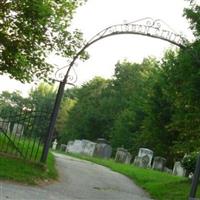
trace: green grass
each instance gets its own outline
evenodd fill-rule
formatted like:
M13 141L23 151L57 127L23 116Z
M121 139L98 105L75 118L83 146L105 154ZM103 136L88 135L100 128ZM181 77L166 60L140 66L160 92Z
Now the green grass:
M28 184L37 184L40 182L44 181L49 180L49 181L57 178L58 174L55 167L55 161L54 157L52 153L49 153L46 166L38 163L28 162L24 160L20 159L3 156L0 155L0 180L8 180L20 182Z
M107 167L115 171L125 175L130 178L138 185L144 189L149 193L151 197L157 200L184 200L188 199L189 191L190 191L191 183L187 178L183 177L174 176L166 173L157 171L150 169L145 169L136 167L132 165L123 164L117 163L112 160L107 160L85 156L74 154L66 154L77 158L78 158L90 161ZM200 195L200 190L199 188L197 196L199 197Z
M42 150L42 146L40 144L38 139L37 138L33 139L34 138L21 137L17 137L14 135L7 135L10 137L11 141L3 134L0 133L0 148L2 153L6 153L8 154L17 156L22 157L22 156L23 155L25 159L30 160L39 160L41 155ZM13 145L13 143L18 149L22 154L21 156L19 152L18 152Z
M53 154L49 152L46 165L43 165L38 162L40 158L42 150L42 146L38 142L38 141L33 139L24 137L18 138L14 136L10 136L10 137L14 143L24 155L25 159L19 154L5 135L0 133L0 180L9 180L21 182L29 184L36 184L40 182L45 180L56 179L58 175L55 166L55 162Z

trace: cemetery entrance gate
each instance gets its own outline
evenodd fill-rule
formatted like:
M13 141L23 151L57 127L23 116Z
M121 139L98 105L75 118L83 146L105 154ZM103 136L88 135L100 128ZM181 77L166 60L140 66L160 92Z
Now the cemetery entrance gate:
M40 162L43 147L46 140L47 129L50 118L50 113L46 112L34 112L28 109L24 109L20 112L16 113L8 113L1 111L0 114L0 154L7 155L24 159L24 160Z

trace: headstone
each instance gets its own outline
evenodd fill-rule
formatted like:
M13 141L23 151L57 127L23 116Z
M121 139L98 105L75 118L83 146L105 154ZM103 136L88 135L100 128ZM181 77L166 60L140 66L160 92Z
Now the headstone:
M1 130L6 132L10 132L10 122L8 120L0 118L0 133L1 131Z
M180 161L176 161L178 162L175 162L173 169L173 174L177 176L185 176L186 175L186 171L182 166Z
M132 156L128 151L127 156L125 162L125 164L130 164L132 159Z
M129 164L132 158L131 154L125 149L123 148L117 148L117 151L115 157L115 161L117 162Z
M66 152L69 152L69 149L71 149L74 142L75 141L68 141L68 142L65 149Z
M135 156L133 164L136 166L140 167L141 159L140 157L136 156Z
M117 151L115 156L115 160L116 162L125 163L126 157L126 156L128 152L126 149L122 148L117 148Z
M172 169L170 169L166 167L164 167L164 172L171 174L172 174Z
M109 158L110 158L112 153L112 149L111 147L105 139L100 138L100 139L97 140L97 142L94 152L93 156L95 156L108 159Z
M22 136L24 131L24 126L22 124L16 123L15 123L12 130L12 134L16 135L17 136Z
M192 179L194 175L191 171L188 176L188 178L192 180Z
M66 151L67 147L67 145L65 144L61 144L60 147L61 152L62 151Z
M72 145L67 147L67 151L73 153L82 153L84 148L85 142L86 141L79 140L75 140Z
M156 170L163 171L164 171L164 170L166 163L166 159L162 157L157 157L159 156L155 157L153 163L152 168Z
M150 166L148 166L149 160L149 159L147 155L146 155L142 157L136 156L133 163L134 165L139 167L146 168Z
M140 161L140 165L143 165L140 167L151 167L151 164L153 156L153 151L149 149L145 148L140 148L139 150L138 157L143 159L139 159Z
M57 144L58 144L56 139L55 139L52 145L52 149L55 150L56 150Z
M82 140L85 141L84 148L83 147L83 152L82 153L89 156L93 156L94 154L95 149L97 144L93 142L86 140Z

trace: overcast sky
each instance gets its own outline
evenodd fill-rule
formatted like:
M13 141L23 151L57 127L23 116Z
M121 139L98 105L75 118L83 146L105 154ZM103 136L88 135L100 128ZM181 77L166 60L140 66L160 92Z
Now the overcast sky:
M182 16L184 7L188 5L187 1L181 0L105 0L88 0L87 3L78 9L74 18L72 27L80 29L83 33L86 40L88 40L97 33L108 26L125 22L131 22L142 18L149 17L156 19L161 19L167 23L175 32L180 33L191 40L192 35L189 29L189 25L185 18ZM156 39L135 35L120 35L107 38L99 41L88 48L88 52L90 55L90 59L84 62L78 62L78 66L75 69L78 76L77 86L91 79L95 76L101 76L107 78L111 78L114 72L114 68L117 61L126 59L133 62L141 62L145 57L152 56L159 58L161 58L166 49L172 47L169 43ZM17 82L1 76L0 91L4 90L8 90L12 91L17 89L22 91L24 95L30 89L31 85L24 85ZM61 59L53 57L50 60L55 64L62 66L66 63Z

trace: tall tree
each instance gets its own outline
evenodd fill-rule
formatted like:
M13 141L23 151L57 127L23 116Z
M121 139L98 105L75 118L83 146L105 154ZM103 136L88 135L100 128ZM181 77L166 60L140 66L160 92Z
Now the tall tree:
M19 91L10 92L6 91L3 91L0 95L0 112L2 117L6 118L10 116L12 113L12 115L16 114L20 112L24 109L30 108L31 107L31 103L28 98L25 98L21 96Z
M68 98L66 98L62 101L60 110L56 123L56 131L58 135L57 137L60 139L61 139L62 143L67 143L70 138L69 134L68 136L67 122L69 120L69 116L70 110L72 110L76 103L76 100Z
M52 66L46 62L46 58L49 52L55 52L65 57L72 57L80 47L82 42L82 34L77 30L70 32L68 28L72 19L75 9L82 4L84 0L33 0L17 0L13 1L7 0L1 0L0 3L0 74L8 74L12 77L23 82L31 82L35 77L40 78L47 79L48 73L52 71Z
M145 109L146 101L149 90L147 83L148 77L151 72L157 65L157 61L152 58L144 59L144 60L141 64L131 63L126 61L117 64L115 73L115 77L116 77L113 81L113 87L115 91L113 96L115 100L113 102L116 108L114 109L117 114L115 114L115 118L113 126L111 133L111 141L114 148L115 149L120 146L123 146L133 153L135 154L137 150L136 147L141 144L136 144L135 138L140 134L142 122L145 116Z
M51 113L53 108L55 96L55 90L53 86L46 83L41 83L37 88L33 89L32 90L29 95L30 102L32 103L32 112L35 112L37 120L35 127L35 134L38 136L45 136L47 132L47 128L49 123Z
M101 109L101 94L103 90L107 87L107 80L104 79L99 77L97 77L82 86L77 92L76 104L74 106L69 112L69 116L67 121L66 124L66 132L65 134L68 139L89 139L94 140L98 138L99 137L104 137L106 124L107 124L106 117L105 119L103 114L102 116Z

